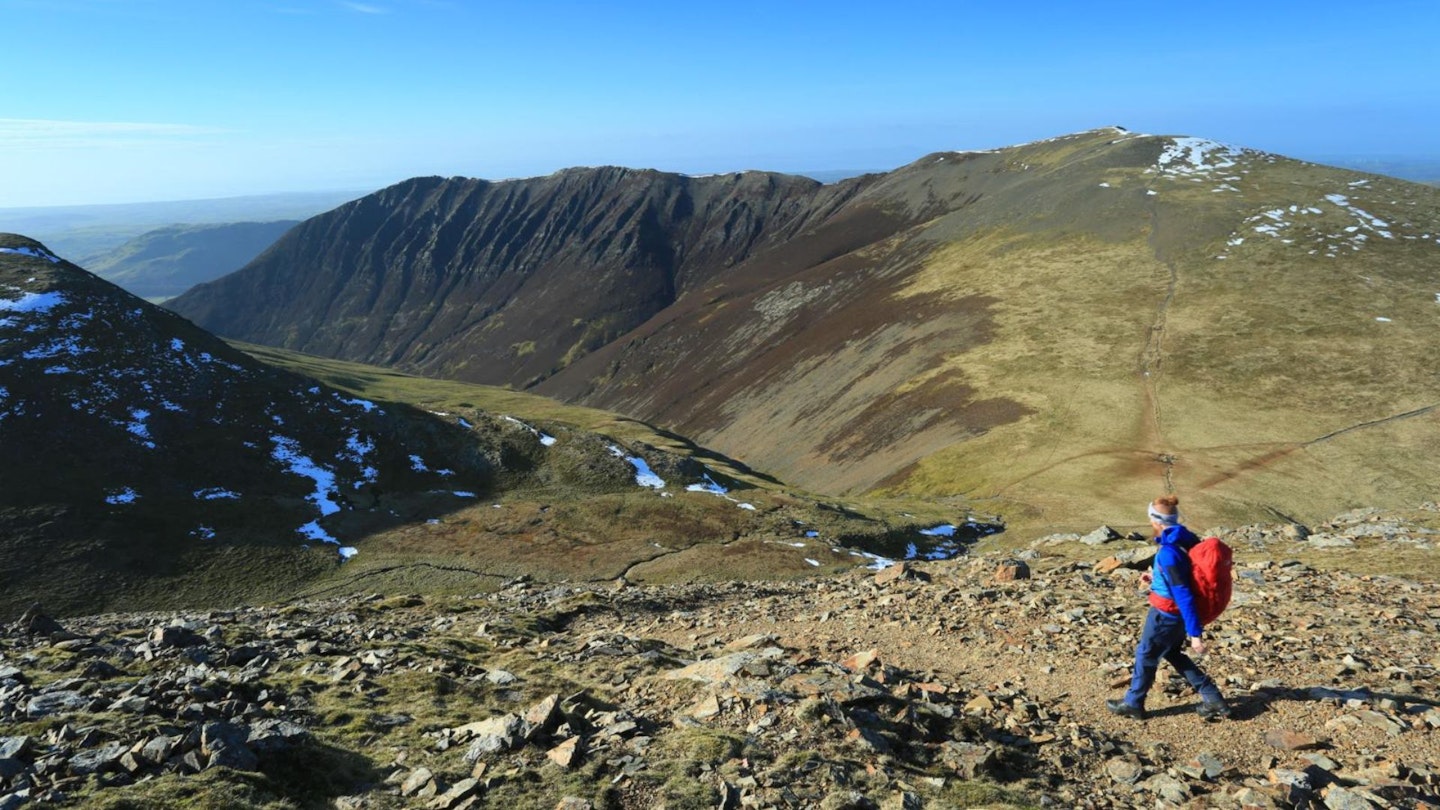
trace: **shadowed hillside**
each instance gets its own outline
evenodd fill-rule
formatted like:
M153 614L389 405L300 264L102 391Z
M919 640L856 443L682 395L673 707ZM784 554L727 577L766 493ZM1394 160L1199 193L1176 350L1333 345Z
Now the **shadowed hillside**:
M394 377L382 400L359 397L257 359L53 255L34 239L0 234L0 457L0 621L38 599L57 611L235 604L286 597L303 587L324 589L333 580L429 591L483 592L514 576L571 581L714 579L749 576L789 578L869 563L863 551L914 556L942 546L952 555L979 527L939 537L912 515L866 514L787 492L776 482L676 436L579 409L560 409L514 393L492 402L467 393L443 402ZM344 369L335 382L352 387L365 370ZM425 411L402 400L424 401Z

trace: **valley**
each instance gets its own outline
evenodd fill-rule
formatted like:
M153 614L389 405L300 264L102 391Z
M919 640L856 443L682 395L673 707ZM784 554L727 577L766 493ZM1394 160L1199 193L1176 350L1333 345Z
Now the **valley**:
M27 235L0 239L0 810L28 807L672 808L1433 807L1440 799L1436 703L1440 510L1435 501L1440 305L1440 190L1207 141L1106 128L993 151L935 153L895 170L822 183L763 171L699 177L608 166L521 180L414 178L263 236L254 260L156 307ZM1143 724L1103 710L1124 683L1144 610L1145 501L1174 489L1193 528L1223 538L1237 553L1235 602L1209 632L1206 662L1236 709L1228 722L1206 723L1180 681L1159 683Z

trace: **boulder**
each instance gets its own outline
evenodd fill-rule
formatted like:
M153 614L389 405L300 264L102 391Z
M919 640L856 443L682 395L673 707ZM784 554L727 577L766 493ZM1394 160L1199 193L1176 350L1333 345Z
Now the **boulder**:
M1024 561L1011 559L999 564L994 574L994 580L998 582L1004 582L1030 579L1031 573L1029 566Z
M1102 525L1093 531L1079 538L1079 542L1088 545L1100 545L1120 539L1121 535L1112 528L1106 525Z

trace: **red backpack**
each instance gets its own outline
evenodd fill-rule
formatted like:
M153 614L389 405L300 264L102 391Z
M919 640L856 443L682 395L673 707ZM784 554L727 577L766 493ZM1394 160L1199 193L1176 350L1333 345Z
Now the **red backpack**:
M1208 625L1221 615L1230 602L1233 588L1233 550L1217 537L1206 537L1190 548L1187 555L1190 562L1192 587L1196 610L1202 625ZM1162 611L1178 615L1179 609L1175 602L1152 591L1149 595L1149 603Z
M1202 625L1208 625L1221 615L1230 602L1233 588L1233 550L1216 536L1205 538L1191 548L1188 554L1191 565L1196 607Z

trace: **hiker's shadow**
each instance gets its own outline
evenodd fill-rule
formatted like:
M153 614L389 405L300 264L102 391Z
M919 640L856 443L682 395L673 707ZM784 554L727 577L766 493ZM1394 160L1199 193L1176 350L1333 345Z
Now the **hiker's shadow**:
M1368 688L1346 689L1326 686L1290 687L1280 686L1266 686L1247 693L1230 695L1226 698L1231 710L1230 721L1250 720L1270 712L1274 704L1283 702L1328 703L1343 706L1352 700L1361 702L1365 708L1378 708L1383 701L1390 700L1401 706L1422 705L1440 708L1440 698L1422 696L1417 694L1403 694L1374 691ZM1193 714L1199 704L1196 700L1150 711L1151 716L1164 716ZM1391 713L1405 714L1403 710Z

